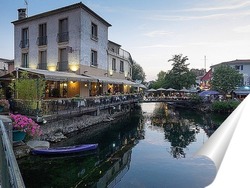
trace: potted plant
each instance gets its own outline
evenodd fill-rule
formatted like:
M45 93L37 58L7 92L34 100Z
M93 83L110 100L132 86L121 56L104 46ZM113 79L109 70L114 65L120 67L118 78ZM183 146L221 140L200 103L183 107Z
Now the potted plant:
M29 118L26 116L18 114L10 114L11 120L12 118L13 126L13 141L20 141L24 139L26 135L26 134L31 137L33 137L40 136L42 133L40 126L33 120L30 118Z
M6 99L0 99L0 112L2 112L4 110L8 110L10 106L9 101Z

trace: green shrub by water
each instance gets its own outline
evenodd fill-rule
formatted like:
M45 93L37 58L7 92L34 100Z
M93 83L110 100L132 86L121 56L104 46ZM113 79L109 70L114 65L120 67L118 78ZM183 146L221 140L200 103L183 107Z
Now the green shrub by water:
M237 106L241 103L238 101L231 100L227 101L216 101L212 103L212 111L217 112L227 112L231 113L233 110L237 108Z

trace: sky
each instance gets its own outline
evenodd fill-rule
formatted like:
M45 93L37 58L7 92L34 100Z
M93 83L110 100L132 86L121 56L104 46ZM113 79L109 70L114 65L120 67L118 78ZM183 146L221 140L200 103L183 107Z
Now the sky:
M112 25L109 29L109 40L121 45L123 49L130 53L134 61L141 65L146 75L146 81L157 79L157 74L161 71L169 71L172 67L172 62L168 61L175 55L181 54L188 57L189 68L205 68L208 70L210 66L223 62L238 59L250 59L250 1L244 0L141 0L82 0L83 3ZM18 19L17 8L26 8L25 0L1 0L1 9L2 14L0 20L0 58L14 59L14 27L11 22ZM33 15L81 2L74 0L26 0L28 3L28 17Z

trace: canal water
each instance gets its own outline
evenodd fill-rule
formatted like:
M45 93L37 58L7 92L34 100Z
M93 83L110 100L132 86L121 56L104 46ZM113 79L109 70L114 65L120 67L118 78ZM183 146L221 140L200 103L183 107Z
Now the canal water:
M191 110L182 110L172 108L163 103L142 103L140 108L119 120L104 123L102 131L90 131L72 134L68 140L53 145L56 146L66 146L87 143L98 143L99 147L97 151L70 156L53 156L49 157L39 156L32 156L18 160L19 166L27 188L41 188L95 187L99 188L104 187L111 187L160 188L199 188L207 186L214 180L216 173L216 169L212 161L204 157L194 155L198 150L216 129L226 118L226 116L215 115L211 114L200 114Z

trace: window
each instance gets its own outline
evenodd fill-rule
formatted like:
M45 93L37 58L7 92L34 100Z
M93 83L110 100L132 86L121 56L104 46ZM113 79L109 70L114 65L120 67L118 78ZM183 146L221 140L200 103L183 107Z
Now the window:
M68 53L67 48L60 48L59 51L59 55L58 70L61 71L68 71Z
M47 70L47 51L40 51L39 54L39 61L38 68L40 69Z
M37 39L37 42L38 46L45 45L47 45L47 25L45 22L44 24L40 24L39 27L39 35Z
M98 28L96 24L92 23L91 28L91 38L95 40L98 40Z
M120 61L120 72L124 72L124 62L122 61Z
M59 29L58 38L58 42L68 42L69 38L68 31L68 19L66 18L59 20Z
M243 70L243 65L235 65L235 69L238 70Z
M22 53L22 62L21 67L28 68L29 68L28 54L29 53Z
M93 66L97 66L98 65L97 62L97 51L91 50L91 65Z
M116 59L114 57L112 60L112 70L116 70Z
M22 33L20 45L21 48L28 48L29 46L29 39L28 32L28 28L24 28L23 30L22 28Z

